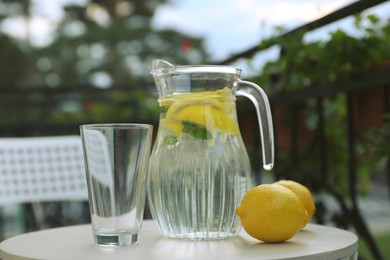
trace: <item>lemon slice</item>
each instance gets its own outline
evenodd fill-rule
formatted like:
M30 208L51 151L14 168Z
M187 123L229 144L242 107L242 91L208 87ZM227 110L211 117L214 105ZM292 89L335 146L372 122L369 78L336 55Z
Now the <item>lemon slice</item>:
M219 90L213 91L203 91L199 92L183 93L175 93L171 95L176 98L181 100L189 98L193 98L212 99L218 100L219 102L226 101L230 102L235 100L235 96L231 93L231 91L228 87L224 87L224 88Z
M161 126L166 128L173 134L177 136L180 136L182 133L182 122L177 120L164 118L165 119L161 119L160 122Z
M224 110L226 110L221 104L213 100L185 99L187 100L180 101L172 105L168 110L166 114L166 119L172 121L188 121L196 123L204 126L208 129L216 129L225 132L230 133L237 136L239 132L236 122L230 117L227 114Z
M202 139L210 139L210 136L214 136L215 131L225 132L237 136L239 135L239 131L237 122L235 118L235 109L234 105L235 97L231 92L229 88L225 87L224 89L213 91L208 91L191 93L173 94L160 99L160 106L164 106L164 114L161 120L162 125L166 127L177 136L181 136L183 131L190 134Z
M236 98L231 92L231 90L227 87L219 90L213 91L207 91L188 93L176 93L164 97L159 99L160 106L166 107L170 107L172 105L176 105L173 107L179 107L194 102L202 102L206 100L223 111L229 114L234 112L234 106L231 105L232 102L235 102Z

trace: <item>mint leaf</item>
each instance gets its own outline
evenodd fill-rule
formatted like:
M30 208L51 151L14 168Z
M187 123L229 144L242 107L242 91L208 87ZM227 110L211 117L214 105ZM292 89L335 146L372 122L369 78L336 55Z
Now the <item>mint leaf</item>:
M201 125L188 121L182 121L183 129L182 127L182 132L191 135L195 138L203 140L209 140L213 138L212 134L207 130L205 126Z
M161 106L160 107L160 118L165 118L166 116L166 112L167 112L169 107Z
M178 140L176 136L168 135L170 136L165 136L164 141L163 139L163 144L166 145L171 145L176 144Z

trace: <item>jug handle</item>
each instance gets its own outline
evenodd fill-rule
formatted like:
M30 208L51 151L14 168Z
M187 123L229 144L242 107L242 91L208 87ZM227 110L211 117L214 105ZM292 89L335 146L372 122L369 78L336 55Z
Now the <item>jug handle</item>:
M243 96L248 98L252 101L255 106L257 114L259 124L260 134L262 145L263 168L266 170L272 170L274 163L274 135L273 130L272 117L269 102L267 96L261 87L251 82L245 81L238 79L238 85L236 91L236 96Z

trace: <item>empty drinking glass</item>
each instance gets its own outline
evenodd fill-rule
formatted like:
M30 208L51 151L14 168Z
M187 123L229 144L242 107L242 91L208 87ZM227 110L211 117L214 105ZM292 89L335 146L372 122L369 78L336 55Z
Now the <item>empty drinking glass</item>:
M146 191L146 182L153 126L145 124L92 124L80 126L88 187L90 211L94 238L96 245L129 245L137 243L139 234L142 224Z

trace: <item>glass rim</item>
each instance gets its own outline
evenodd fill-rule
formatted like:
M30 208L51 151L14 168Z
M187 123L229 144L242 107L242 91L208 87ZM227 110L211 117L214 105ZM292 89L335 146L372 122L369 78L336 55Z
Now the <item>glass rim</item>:
M98 129L107 128L130 129L153 129L153 125L144 123L96 123L92 124L86 124L80 125L80 129Z

